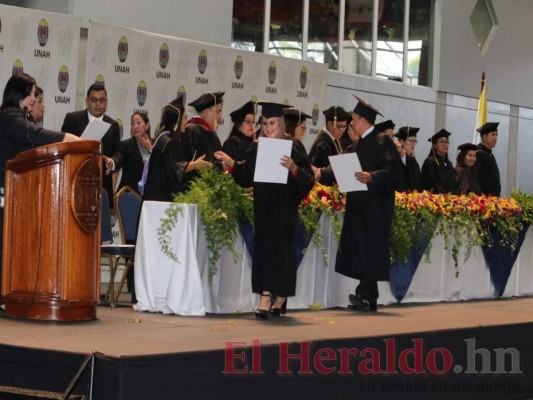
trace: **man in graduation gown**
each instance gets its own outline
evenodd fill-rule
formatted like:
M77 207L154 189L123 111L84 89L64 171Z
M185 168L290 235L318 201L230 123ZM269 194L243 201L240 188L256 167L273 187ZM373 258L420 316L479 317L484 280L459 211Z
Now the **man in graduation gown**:
M349 308L357 311L372 312L377 310L378 288L378 281L389 281L389 246L395 198L396 172L394 168L394 153L396 149L391 139L385 135L381 135L374 127L375 116L380 113L366 100L356 97L358 102L352 115L354 131L360 138L355 149L360 161L362 172L355 172L355 179L367 185L368 191L356 191L347 193L346 209L336 261L335 270L343 275L360 280L355 292L349 296Z
M481 142L478 146L478 151L476 155L476 167L481 187L482 193L486 195L500 196L501 192L500 176L498 167L492 151L496 144L498 135L498 130L497 130L499 123L492 122L488 122L477 129L481 136Z
M108 100L107 96L107 92L104 85L100 83L94 83L89 87L85 101L87 109L66 114L61 130L64 132L68 132L80 137L91 120L96 119L100 119L110 124L110 127L101 139L102 146L103 162L105 161L106 157L111 158L117 153L120 141L120 129L117 122L105 114ZM111 199L114 194L112 178L112 174L106 174L106 167L104 163L102 170L102 186L107 192ZM113 208L112 200L109 207Z
M189 120L180 139L182 150L186 161L191 161L205 154L205 161L209 162L222 171L222 163L214 157L214 153L223 149L221 143L216 133L217 128L222 119L223 98L224 92L215 92L204 94L189 104L196 110L197 115Z
M405 180L405 190L410 192L415 191L422 191L422 180L420 167L415 157L414 151L417 141L417 135L419 128L417 127L405 126L400 128L395 135L402 147L403 151L401 156L402 162L401 171L403 171L403 177Z
M324 168L330 166L329 156L341 154L342 150L340 140L347 126L347 119L349 115L344 108L336 106L332 106L322 112L326 119L326 125L317 136L312 146L309 154L312 165L318 168Z

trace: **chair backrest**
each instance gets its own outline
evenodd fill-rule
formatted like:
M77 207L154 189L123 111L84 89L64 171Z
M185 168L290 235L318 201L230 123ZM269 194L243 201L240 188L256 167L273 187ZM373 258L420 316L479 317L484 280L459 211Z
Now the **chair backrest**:
M130 244L134 244L136 240L138 222L141 209L142 199L140 195L128 186L125 186L116 194L114 199L115 203L115 211L118 219L121 236L124 243Z
M113 239L111 226L110 215L110 211L109 198L106 190L102 187L102 196L101 219L101 242L111 242L112 244Z

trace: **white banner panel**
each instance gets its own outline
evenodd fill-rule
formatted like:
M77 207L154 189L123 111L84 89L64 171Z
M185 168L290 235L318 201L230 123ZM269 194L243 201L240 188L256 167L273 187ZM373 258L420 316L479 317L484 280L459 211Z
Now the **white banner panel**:
M324 124L322 112L326 95L327 65L301 61L218 46L115 26L91 20L89 33L86 87L98 80L105 83L109 99L107 114L116 119L123 125L123 139L130 136L130 118L134 112L140 110L148 113L151 121L152 135L159 120L162 107L177 96L178 92L185 93L187 104L206 92L225 91L223 112L224 120L217 131L222 143L227 138L232 125L229 113L251 99L255 99L290 104L313 116L313 122L308 121L308 132L303 142L309 149L315 135ZM187 118L194 116L194 109L187 107Z
M30 9L0 5L0 86L3 93L6 83L13 73L23 72L27 73L36 79L37 85L43 88L46 108L43 123L46 128L60 130L65 113L75 110L81 18Z

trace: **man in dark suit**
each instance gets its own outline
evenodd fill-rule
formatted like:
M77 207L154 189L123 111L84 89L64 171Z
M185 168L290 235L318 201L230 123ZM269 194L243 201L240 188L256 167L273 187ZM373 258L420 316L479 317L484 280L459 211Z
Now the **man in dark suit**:
M335 270L343 275L360 280L355 292L349 296L349 308L357 311L372 312L377 310L378 288L378 281L389 281L389 246L394 209L396 176L394 155L397 151L393 142L388 136L381 134L374 126L376 115L380 114L368 101L358 98L358 102L352 114L354 131L360 138L355 149L363 171L355 173L355 179L367 185L368 191L355 191L347 193L346 209L336 261Z
M64 132L69 132L80 137L90 121L95 118L103 120L103 121L112 124L101 140L102 145L103 163L102 170L103 174L102 185L111 199L114 193L111 173L107 176L106 171L105 160L113 155L117 152L120 141L120 130L117 122L105 114L107 103L107 92L103 84L99 83L94 83L89 87L85 101L87 109L66 114L61 130ZM110 200L110 207L113 208L113 202Z

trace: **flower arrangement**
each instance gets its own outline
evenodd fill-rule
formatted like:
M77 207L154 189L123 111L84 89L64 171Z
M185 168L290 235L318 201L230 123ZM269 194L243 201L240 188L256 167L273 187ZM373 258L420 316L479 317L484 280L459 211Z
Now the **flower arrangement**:
M239 220L245 219L253 225L253 205L249 190L242 188L236 184L230 174L223 173L214 168L201 170L199 177L192 182L189 192L177 194L174 198L174 203L166 211L167 218L162 219L160 228L158 230L158 237L163 253L172 259L177 261L177 257L171 248L169 235L181 213L180 203L197 204L200 212L209 252L209 283L217 271L216 265L223 250L229 250L237 258L233 245L237 236Z
M337 185L329 186L323 185L316 181L313 187L308 194L302 201L299 206L299 218L303 225L308 235L313 235L313 242L316 247L320 249L322 254L325 265L328 265L327 253L323 244L323 237L319 229L319 222L321 214L325 213L330 220L334 229L335 237L339 242L341 231L341 223L340 214L344 212L345 202L344 196L339 191Z
M443 235L446 247L451 246L453 259L457 269L460 248L464 249L466 262L474 245L494 245L491 229L495 229L501 236L500 244L514 251L516 247L523 222L523 215L521 206L515 199L471 194L460 196L449 194L435 194L425 191L410 193L396 193L395 211L392 230L391 257L393 262L397 260L406 261L409 255L409 249L421 243L421 239L425 238L430 240L436 234ZM429 246L426 250L427 257L431 249Z
M458 268L460 251L464 251L464 262L470 255L474 245L494 246L494 232L498 232L498 243L514 252L524 225L533 221L533 196L514 190L509 198L469 194L461 196L446 194L434 194L430 192L396 193L390 249L392 262L408 260L412 249L420 245L427 245L425 253L428 260L431 249L431 239L438 234L444 237L445 247L451 247L455 267ZM210 282L216 271L216 266L222 250L230 250L236 258L233 246L241 220L246 220L253 226L253 194L251 190L239 187L230 175L214 169L202 170L198 178L192 182L190 190L175 197L174 202L166 211L167 218L162 219L158 234L162 251L170 258L178 260L170 245L170 234L181 212L180 203L193 203L198 205L210 253L209 264L209 276ZM333 227L336 239L340 240L342 215L345 208L345 199L336 186L325 186L317 182L299 206L299 217L308 234L313 236L313 244L321 250L325 265L329 265L319 226L320 215L325 212Z

